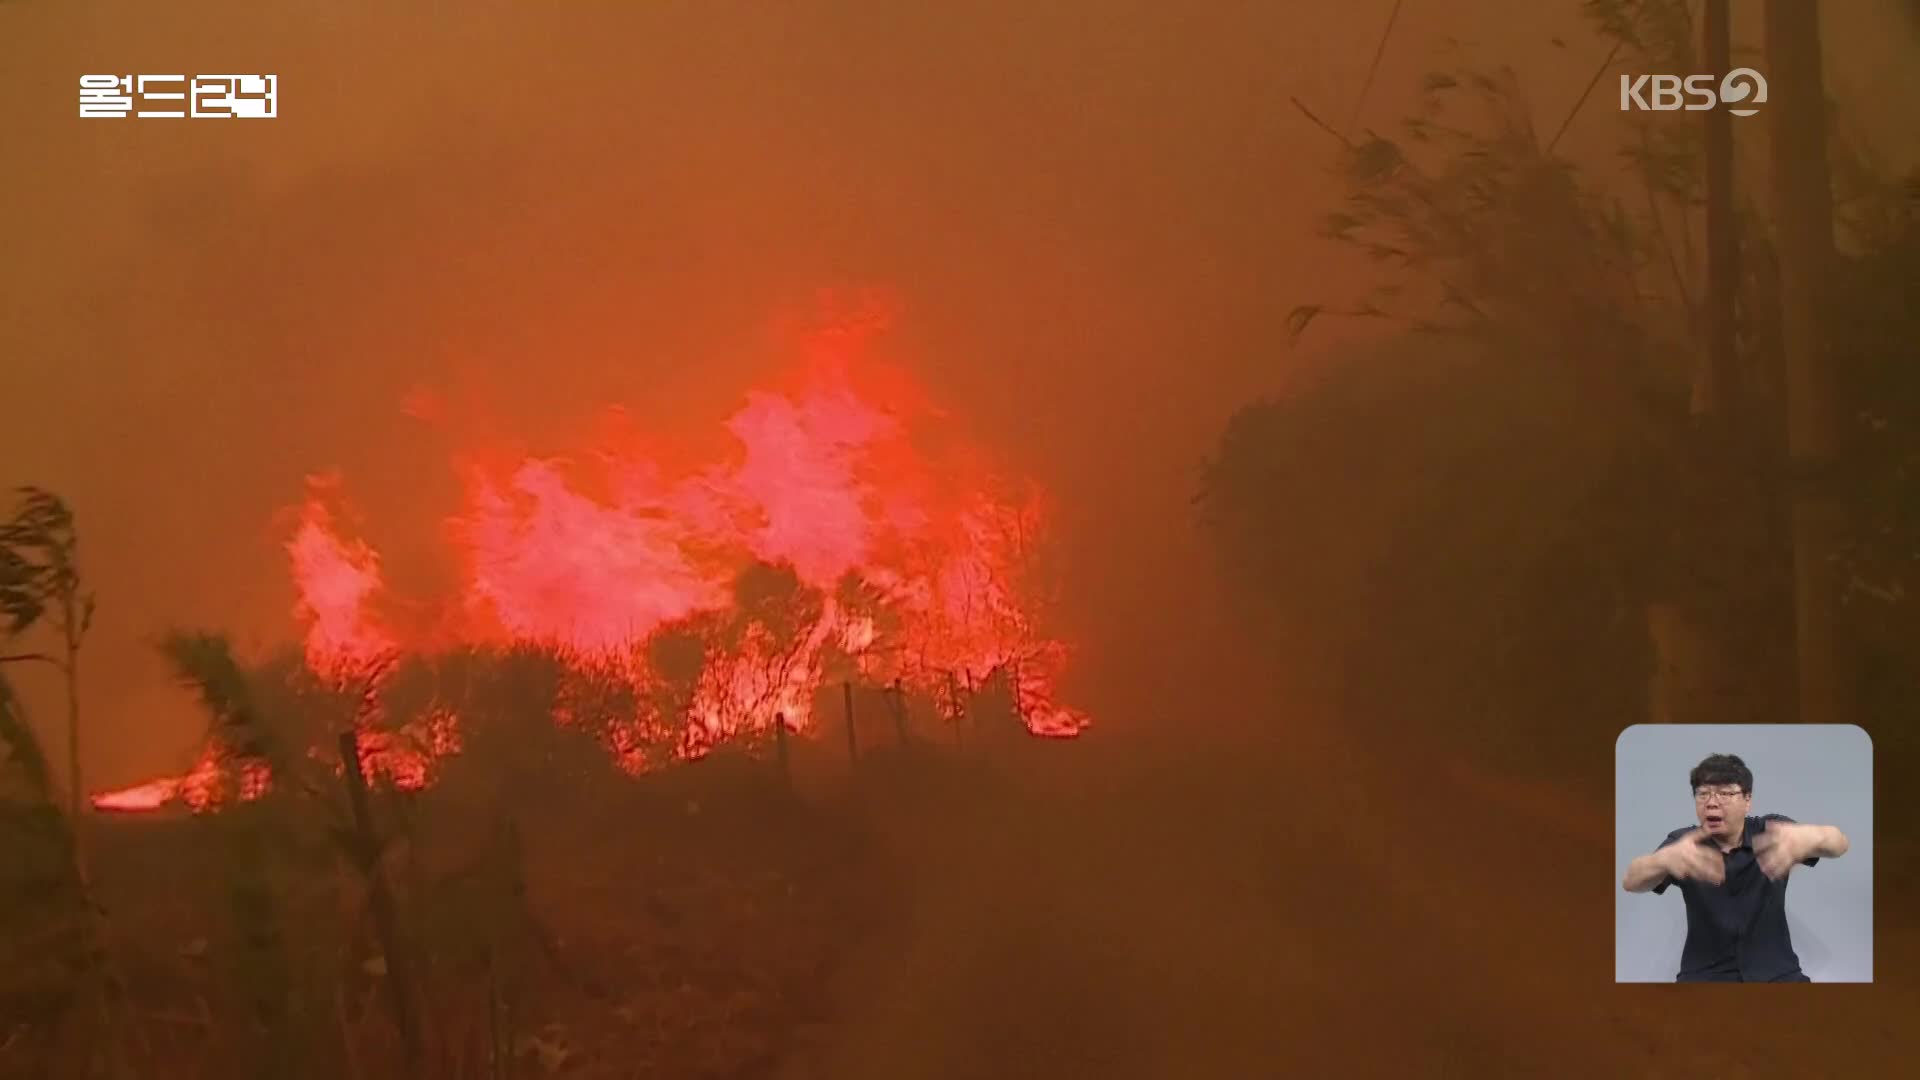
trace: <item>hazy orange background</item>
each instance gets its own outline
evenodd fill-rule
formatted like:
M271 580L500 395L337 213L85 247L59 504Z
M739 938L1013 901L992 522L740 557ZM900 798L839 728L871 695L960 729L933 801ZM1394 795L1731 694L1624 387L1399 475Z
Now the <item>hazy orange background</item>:
M1056 491L1069 567L1067 630L1084 647L1075 698L1112 723L1174 713L1178 662L1218 639L1186 507L1199 463L1229 412L1353 335L1332 324L1303 352L1283 351L1281 321L1291 305L1340 295L1366 272L1313 234L1334 197L1329 140L1288 103L1294 96L1344 127L1392 2L1165 4L1138 0L915 4L851 0L834 3L0 4L0 483L48 485L72 500L101 609L86 660L87 763L96 787L183 765L200 726L145 642L171 624L205 625L264 642L292 633L279 511L300 498L306 473L339 468L399 579L431 578L431 530L454 500L446 436L402 414L413 388L434 388L494 429L548 448L614 402L660 430L709 432L778 356L771 325L831 285L884 284L904 303L897 347L983 441ZM1558 124L1604 52L1566 3L1406 3L1359 123L1388 128L1409 105L1421 74L1460 60L1515 64L1546 126ZM1830 84L1871 143L1909 163L1919 74L1905 59L1895 0L1827 5ZM82 73L277 72L281 117L253 123L77 119ZM1574 155L1606 160L1612 89L1603 84L1564 144Z

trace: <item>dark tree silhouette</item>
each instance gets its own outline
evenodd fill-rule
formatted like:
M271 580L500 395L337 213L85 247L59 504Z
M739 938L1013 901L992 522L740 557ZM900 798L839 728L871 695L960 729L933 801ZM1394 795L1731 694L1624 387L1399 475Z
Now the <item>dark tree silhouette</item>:
M20 504L11 519L0 525L0 612L18 633L42 616L56 638L56 651L0 654L0 662L44 661L55 666L64 678L67 709L67 759L68 815L74 823L75 848L83 878L86 871L84 832L79 825L86 803L82 766L79 679L80 650L95 613L93 593L84 590L79 567L78 536L71 510L56 494L30 486L19 490Z

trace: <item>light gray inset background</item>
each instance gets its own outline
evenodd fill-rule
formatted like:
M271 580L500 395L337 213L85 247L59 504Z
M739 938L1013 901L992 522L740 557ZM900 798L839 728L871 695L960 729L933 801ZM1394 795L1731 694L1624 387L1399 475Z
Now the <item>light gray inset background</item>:
M1704 757L1718 752L1740 755L1754 774L1751 816L1779 813L1803 823L1837 826L1851 841L1847 856L1792 871L1786 900L1789 931L1804 972L1815 982L1872 982L1872 745L1865 731L1854 725L1687 725L1641 724L1628 727L1616 741L1616 862L1612 886L1616 899L1616 982L1673 982L1687 931L1683 900L1677 886L1660 895L1625 893L1620 884L1630 860L1654 850L1671 830L1696 824L1688 774Z

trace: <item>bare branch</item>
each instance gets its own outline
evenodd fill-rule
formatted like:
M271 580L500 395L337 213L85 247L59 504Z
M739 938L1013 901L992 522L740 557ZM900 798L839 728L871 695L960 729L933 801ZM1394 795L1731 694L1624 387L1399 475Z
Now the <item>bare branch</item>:
M1296 97L1290 97L1291 103L1316 126L1340 142L1349 149L1353 149L1354 145L1351 139L1332 128L1311 111Z
M1355 102L1347 127L1350 132L1358 121L1369 93L1374 81L1386 48L1402 7L1402 0L1396 0L1384 26L1359 94Z
M1695 307L1688 286L1659 212L1657 196L1650 177L1643 168L1641 172L1648 210L1655 234L1659 239L1661 249L1687 315L1690 330L1695 324ZM1641 136L1643 149L1645 148L1646 138L1643 128Z
M1622 47L1622 42L1617 40L1609 51L1546 146L1544 151L1550 155L1564 134L1608 69L1612 66Z

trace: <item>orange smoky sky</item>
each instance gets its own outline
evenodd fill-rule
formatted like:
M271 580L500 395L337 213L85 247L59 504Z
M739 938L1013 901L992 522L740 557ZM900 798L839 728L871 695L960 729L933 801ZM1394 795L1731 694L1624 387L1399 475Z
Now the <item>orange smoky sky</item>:
M296 637L286 549L310 475L338 475L389 575L418 584L451 574L435 543L460 494L448 452L483 441L539 454L567 448L618 406L634 430L682 446L717 446L752 386L790 362L791 328L827 293L882 289L898 306L888 348L977 444L1052 493L1063 587L1062 631L1078 645L1075 697L1113 724L1178 714L1180 664L1215 649L1218 631L1187 508L1200 463L1228 414L1319 353L1284 351L1284 312L1360 281L1366 269L1315 237L1316 219L1334 200L1332 141L1289 103L1296 97L1338 128L1388 127L1407 110L1423 73L1466 60L1514 65L1542 117L1562 117L1604 53L1570 3L1406 3L1362 108L1359 92L1393 3L1164 3L1145 0L903 4L882 0L761 4L415 3L0 3L0 482L53 487L75 506L100 613L86 661L87 767L106 786L186 763L201 729L149 644L169 626L210 627L258 644ZM276 72L280 116L267 122L77 119L80 74ZM1917 78L1890 42L1895 3L1830 5L1833 86L1890 150ZM1592 107L1569 130L1570 153L1601 156L1615 113Z

